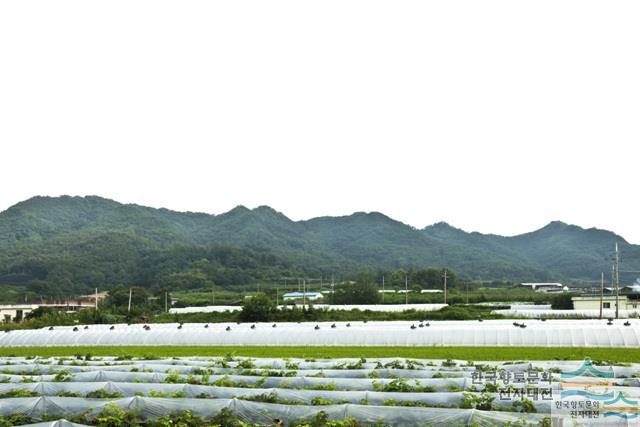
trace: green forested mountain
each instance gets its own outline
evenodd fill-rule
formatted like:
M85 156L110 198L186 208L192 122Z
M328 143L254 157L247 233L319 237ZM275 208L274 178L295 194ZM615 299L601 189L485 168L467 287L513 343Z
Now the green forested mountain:
M7 291L19 285L39 294L82 292L97 286L102 288L127 283L149 286L205 287L212 283L228 286L302 275L342 275L383 269L449 267L468 279L495 280L541 280L597 279L601 271L609 272L611 252L616 241L620 244L623 257L623 270L640 270L640 246L630 245L622 238L609 231L582 228L554 221L540 230L513 237L468 233L441 222L419 230L378 213L357 213L342 217L324 217L296 222L266 206L250 209L240 206L224 214L183 213L134 205L127 205L99 197L36 197L15 205L0 214L0 283Z
M467 233L443 223L436 224L422 230L425 234L442 242L455 241L468 248L480 250L490 256L498 255L506 258L517 264L531 266L535 271L544 270L551 276L561 280L572 279L597 280L602 271L608 276L611 268L614 245L618 242L621 256L621 279L628 284L640 275L640 246L630 244L623 238L609 231L594 228L586 229L555 220L539 230L511 237L507 237L475 233Z

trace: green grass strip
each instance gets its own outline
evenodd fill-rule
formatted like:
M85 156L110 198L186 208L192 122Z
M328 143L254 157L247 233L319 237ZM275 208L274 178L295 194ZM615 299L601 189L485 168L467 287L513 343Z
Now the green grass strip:
M212 357L229 355L253 357L304 358L376 358L391 357L437 359L456 359L477 361L550 360L580 360L588 357L594 360L606 360L620 362L640 362L640 348L582 348L560 347L387 347L383 346L371 347L350 347L258 346L217 346L213 347L201 346L85 346L81 347L10 347L0 348L0 356L38 356L42 357L57 356L70 356L90 354L94 356L129 356L145 358L204 356Z

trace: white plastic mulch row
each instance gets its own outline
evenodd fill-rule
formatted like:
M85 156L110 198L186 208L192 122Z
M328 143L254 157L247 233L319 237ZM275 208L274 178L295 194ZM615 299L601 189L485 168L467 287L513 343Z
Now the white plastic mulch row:
M46 422L38 423L23 425L23 427L90 427L83 424L74 423L64 419L59 420Z
M604 320L537 320L514 322L510 320L414 322L373 322L297 323L257 324L152 324L145 328L141 325L81 325L74 327L58 327L33 330L17 330L0 334L0 346L8 347L37 346L205 346L527 346L550 347L618 347L632 348L640 346L640 320L617 320L609 324Z
M340 419L351 417L364 423L374 423L379 422L388 425L409 427L431 425L463 426L475 423L483 425L502 425L506 422L515 422L520 421L534 426L543 418L544 414L523 414L494 411L482 411L470 409L425 408L343 404L322 406L290 405L245 401L237 399L178 399L135 397L107 400L61 397L36 397L34 398L20 398L0 399L0 415L23 414L37 419L45 415L62 418L85 413L92 415L98 414L107 404L113 404L128 411L133 411L144 419L159 417L189 410L196 416L213 417L225 408L233 409L234 414L246 422L268 425L276 418L291 420L311 419L321 410L327 413L331 419Z
M394 426L455 425L502 425L507 422L522 425L537 425L543 417L553 412L555 401L565 388L557 369L567 372L578 371L568 380L593 393L609 393L613 396L623 393L627 399L640 400L640 385L636 377L640 372L640 364L630 364L623 366L590 366L596 373L584 370L584 361L553 361L505 363L493 362L485 363L514 373L534 370L538 374L548 373L554 375L553 379L529 385L540 392L546 388L553 396L548 400L531 398L537 412L527 414L511 412L513 402L530 395L526 391L513 400L504 400L494 389L490 394L494 397L493 410L487 411L455 408L463 403L464 390L480 391L485 387L475 382L472 373L474 367L463 361L388 359L336 359L332 360L213 358L191 358L152 360L117 360L113 358L100 358L89 360L57 358L0 358L0 416L22 414L38 420L44 416L66 418L81 414L96 415L110 402L145 419L149 419L189 410L198 416L213 417L223 408L229 408L243 421L268 424L277 417L288 421L309 419L324 410L332 418L352 417L364 424L381 423ZM372 373L397 375L409 386L407 391L382 391L398 379L388 378L372 378ZM45 427L79 427L62 420L56 423L37 424ZM589 397L577 395L564 398L567 402L584 403ZM264 403L264 396L274 395L281 403ZM10 397L33 392L40 397ZM204 374L225 368L225 375ZM300 376L310 372L323 375L319 377ZM113 395L110 398L88 398L93 393L97 396ZM318 398L330 405L313 405ZM525 383L510 384L521 390ZM402 367L398 369L386 369L385 365ZM264 376L256 376L255 372L262 369ZM292 376L267 376L286 373ZM294 369L301 366L311 369Z
M137 383L99 382L95 383L45 383L23 384L0 384L0 394L10 390L24 390L33 392L43 396L55 397L62 393L73 393L85 398L90 393L103 390L111 394L123 397L145 396L166 397L172 397L178 394L185 398L227 399L236 398L251 398L256 396L276 394L279 399L301 404L312 404L313 400L318 398L336 403L344 403L359 404L365 400L371 405L383 405L387 401L392 401L414 403L422 403L426 406L459 406L463 397L463 392L387 392L344 390L320 390L300 389L221 387L185 384ZM550 412L552 401L539 401L534 402L539 412ZM492 393L498 405L500 397L498 393ZM509 408L512 402L505 402L504 407ZM618 388L627 392L627 388ZM632 393L638 390L633 388Z

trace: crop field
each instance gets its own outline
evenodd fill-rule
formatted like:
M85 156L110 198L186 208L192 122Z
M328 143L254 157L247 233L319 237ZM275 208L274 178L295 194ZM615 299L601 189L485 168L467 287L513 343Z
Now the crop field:
M260 426L358 427L364 426L550 426L558 421L569 425L590 425L594 422L627 422L638 414L640 394L640 350L637 344L638 320L624 322L578 321L532 321L527 324L510 321L375 322L341 323L91 325L59 326L30 330L16 330L0 333L0 427L35 424L53 427L92 425L106 427L147 426L151 427ZM581 417L571 413L572 408L583 408ZM547 345L512 345L543 342ZM453 341L459 346L442 345Z
M0 359L0 426L10 426L52 421L63 427L67 420L81 425L116 426L260 426L277 425L318 426L515 426L550 426L554 417L553 409L568 385L560 373L574 372L570 386L607 396L623 393L627 402L640 397L639 365L626 364L608 365L594 362L589 372L580 369L585 361L495 362L474 363L469 361L395 358L351 359L208 357L137 359L130 356L113 357L77 356L35 358L13 357ZM609 373L606 383L593 376L593 372ZM565 401L584 402L584 397L574 393Z

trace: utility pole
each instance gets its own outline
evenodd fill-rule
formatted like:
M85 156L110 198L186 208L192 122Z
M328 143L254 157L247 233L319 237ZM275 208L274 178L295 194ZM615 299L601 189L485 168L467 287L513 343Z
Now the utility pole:
M307 280L303 279L303 307L307 306L306 305L306 281Z
M616 320L619 316L619 255L618 244L616 241L615 248L615 280L616 302Z
M604 272L601 273L601 278L600 297L600 309L599 314L600 312L599 318L602 319L603 315L603 304L604 284Z
M165 291L165 312L168 312L168 293L169 292Z
M444 304L447 304L447 271L445 268L444 273Z
M614 290L615 290L615 263L612 263L611 274L611 289Z
M98 288L95 288L95 309L97 312L98 308Z
M405 305L409 304L408 303L408 278L406 274L405 275Z
M335 288L334 277L332 273L331 284L331 302L333 306L335 303Z
M128 303L128 312L129 314L131 310L132 294L132 288L130 288Z
M279 289L280 288L276 287L276 306L280 305L279 304L278 302L279 300Z
M465 288L466 298L466 302L467 306L469 304L469 300L468 285L468 281L465 281Z
M382 303L384 303L385 291L385 278L383 274L382 279Z

